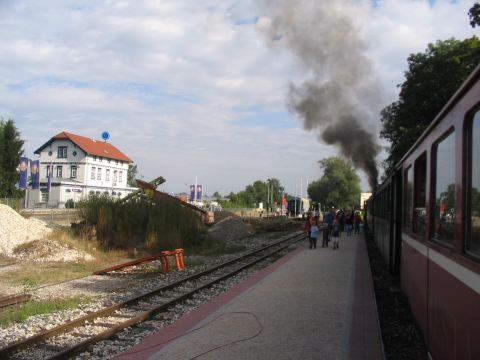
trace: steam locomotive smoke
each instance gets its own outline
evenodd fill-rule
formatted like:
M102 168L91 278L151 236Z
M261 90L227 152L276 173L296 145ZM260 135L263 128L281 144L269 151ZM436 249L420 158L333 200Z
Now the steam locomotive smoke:
M355 25L350 15L354 15L356 19L365 18L367 9L363 8L355 0L332 0L326 1L304 0L265 0L262 4L266 15L258 20L257 25L267 36L272 45L284 45L302 60L303 65L307 68L310 79L299 86L292 83L290 87L288 103L290 110L299 114L303 119L305 129L318 131L319 139L329 144L338 146L342 154L352 161L354 166L367 172L371 189L376 188L378 172L375 159L380 149L375 139L375 128L369 124L379 109L381 102L379 85L373 73L371 63L365 54L366 47L359 28Z

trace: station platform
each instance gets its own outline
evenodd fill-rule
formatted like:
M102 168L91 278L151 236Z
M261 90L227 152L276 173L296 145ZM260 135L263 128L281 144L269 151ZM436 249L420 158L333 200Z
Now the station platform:
M127 352L118 355L113 359L158 360L173 359L177 360L196 359L206 360L217 359L235 360L266 359L284 360L297 359L334 359L369 360L384 359L384 355L364 234L348 236L341 234L339 249L325 248L317 245L317 249L308 249L308 239L304 239L297 249L216 298L167 327L150 336Z

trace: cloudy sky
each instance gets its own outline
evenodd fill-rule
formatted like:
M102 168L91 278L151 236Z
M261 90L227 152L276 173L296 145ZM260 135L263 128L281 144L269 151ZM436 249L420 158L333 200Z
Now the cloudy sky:
M467 13L474 0L355 0L322 1L276 0L202 0L121 0L87 1L48 0L42 1L0 0L0 116L13 119L25 142L26 156L34 157L33 152L55 134L65 131L99 139L104 130L111 134L110 142L127 154L138 166L139 174L148 180L161 176L167 179L161 190L182 193L197 177L206 194L238 192L257 179L278 178L290 194L305 191L307 182L321 178L318 160L341 153L337 146L326 144L321 138L322 127L311 126L292 108L288 93L311 81L322 84L334 82L344 73L349 76L338 85L360 84L358 90L347 94L356 110L361 105L361 124L384 146L378 138L379 110L396 99L410 53L424 51L428 43L452 37L463 39L479 32L470 27ZM362 187L368 191L368 179L361 171ZM356 60L366 66L360 72ZM377 160L381 161L385 151L380 151ZM316 62L319 51L325 58ZM362 81L350 80L357 75Z

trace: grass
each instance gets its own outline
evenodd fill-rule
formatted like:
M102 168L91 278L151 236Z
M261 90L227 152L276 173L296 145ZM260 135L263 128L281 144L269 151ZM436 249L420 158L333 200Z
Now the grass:
M26 321L30 316L53 313L54 312L69 309L77 308L79 305L88 303L90 299L78 297L67 299L57 299L46 301L30 301L11 307L0 313L0 327L6 327L14 323L21 323Z

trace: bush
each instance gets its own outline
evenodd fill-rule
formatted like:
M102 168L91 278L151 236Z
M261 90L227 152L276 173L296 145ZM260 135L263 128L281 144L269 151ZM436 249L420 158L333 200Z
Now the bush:
M127 202L123 202L104 196L95 196L78 203L79 214L84 221L84 226L87 230L82 233L95 234L98 241L105 249L118 248L126 249L133 246L142 246L151 251L158 251L183 247L188 248L196 247L202 242L206 235L206 228L196 213L190 209L183 206L174 199L165 199L150 201L143 199L133 199ZM91 231L87 229L95 229Z

